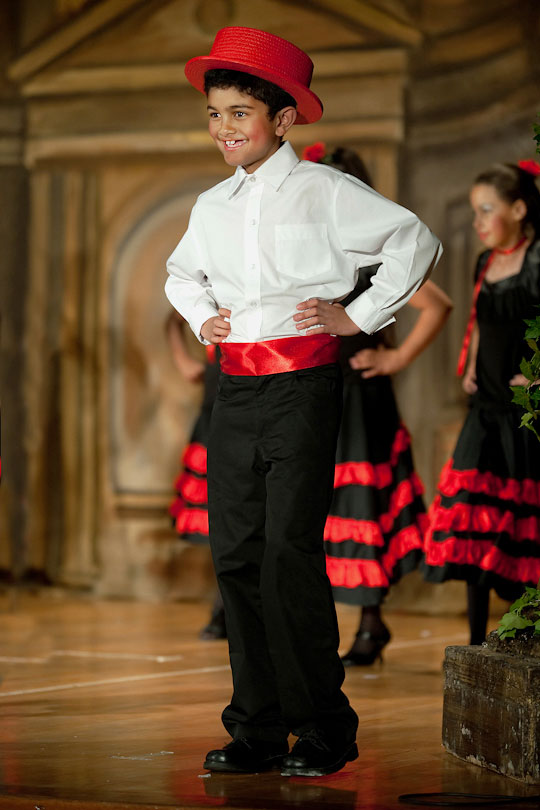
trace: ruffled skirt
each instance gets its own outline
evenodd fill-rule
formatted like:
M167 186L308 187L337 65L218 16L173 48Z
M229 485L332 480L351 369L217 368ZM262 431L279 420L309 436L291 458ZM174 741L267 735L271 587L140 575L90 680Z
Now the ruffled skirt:
M205 373L204 398L200 414L195 425L188 444L182 454L180 472L174 483L176 496L168 509L176 530L181 539L194 543L209 543L209 533L207 479L207 447L213 403L216 395L219 376L219 364L214 362L207 365Z
M487 408L473 405L464 424L453 455L443 469L438 486L438 493L429 511L429 521L425 542L424 576L429 582L439 582L455 579L494 588L503 599L513 599L521 593L525 585L536 585L540 578L540 443L531 431L519 427L520 415L517 408Z
M350 375L344 386L344 413L338 442L333 500L325 529L325 549L327 557L327 571L337 601L364 606L380 605L391 585L418 566L421 557L426 517L423 499L423 486L414 469L409 432L401 422L390 379L386 376L366 380Z

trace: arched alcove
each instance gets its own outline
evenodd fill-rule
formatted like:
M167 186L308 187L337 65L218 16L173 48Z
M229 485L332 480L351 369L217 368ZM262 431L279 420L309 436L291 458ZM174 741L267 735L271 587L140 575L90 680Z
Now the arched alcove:
M180 189L177 194L160 202L135 223L121 245L110 278L109 360L108 371L110 439L109 443L111 484L115 493L122 495L161 495L166 499L170 493L180 451L187 441L199 404L199 389L183 379L172 363L165 333L165 324L171 309L163 290L166 277L165 264L171 245L186 229L194 195Z

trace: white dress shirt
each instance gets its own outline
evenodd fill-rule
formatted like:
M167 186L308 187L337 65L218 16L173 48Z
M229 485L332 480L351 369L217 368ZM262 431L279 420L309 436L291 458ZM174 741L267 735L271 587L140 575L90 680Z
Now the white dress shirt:
M300 161L287 141L251 175L239 166L234 175L200 195L191 213L188 229L168 260L165 292L172 305L181 313L199 339L202 325L223 306L231 310L231 331L227 342L254 342L300 335L293 320L297 304L312 297L334 302L344 298L355 286L359 267L381 263L370 288L345 308L350 318L368 334L394 321L393 314L408 301L435 265L442 251L439 241L412 212L388 200L357 179L331 167L307 161Z

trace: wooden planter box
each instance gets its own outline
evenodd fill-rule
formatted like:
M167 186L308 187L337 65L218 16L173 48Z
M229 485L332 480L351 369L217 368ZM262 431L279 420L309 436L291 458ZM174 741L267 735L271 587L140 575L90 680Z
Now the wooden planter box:
M483 646L453 647L446 648L443 718L443 744L447 750L462 759L530 784L540 784L540 658L518 657L491 650Z

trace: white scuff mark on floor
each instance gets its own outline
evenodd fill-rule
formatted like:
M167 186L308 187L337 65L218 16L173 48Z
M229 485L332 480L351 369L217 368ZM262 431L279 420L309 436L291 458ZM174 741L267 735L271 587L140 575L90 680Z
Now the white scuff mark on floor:
M141 755L112 755L111 758L114 759L129 760L144 761L148 761L161 756L172 755L175 753L171 751L160 751L160 752Z

